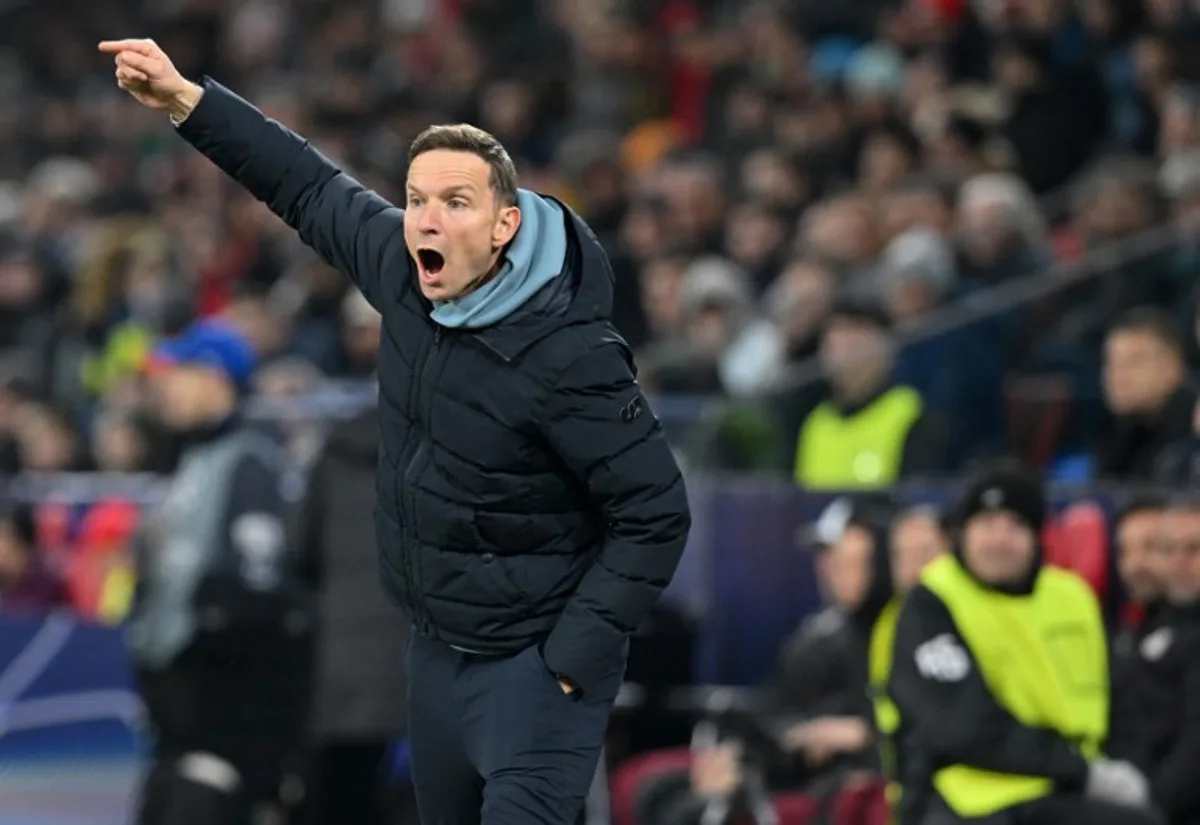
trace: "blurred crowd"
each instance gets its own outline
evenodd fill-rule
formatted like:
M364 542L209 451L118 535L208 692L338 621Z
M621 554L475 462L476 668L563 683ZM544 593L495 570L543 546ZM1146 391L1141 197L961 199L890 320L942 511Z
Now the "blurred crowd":
M306 135L363 180L395 199L404 180L407 140L431 121L466 120L488 128L508 145L529 187L560 195L586 217L612 253L619 327L638 351L643 384L660 395L718 397L734 402L703 435L702 460L729 469L779 469L812 486L879 486L904 475L954 471L982 456L1016 450L1037 461L1090 455L1111 429L1142 428L1162 392L1139 387L1132 407L1113 397L1101 346L1127 308L1159 307L1187 364L1195 362L1193 267L1200 186L1200 88L1192 65L1200 17L1186 0L858 0L841 4L668 0L373 0L369 2L180 0L165 4L48 0L0 5L0 22L7 32L0 139L0 288L4 470L164 470L172 464L171 448L138 411L138 369L147 347L197 316L218 317L243 330L262 356L261 393L286 395L313 391L331 378L368 376L378 319L271 215L173 137L163 119L124 101L93 45L101 37L133 33L156 37L190 77L209 73ZM821 479L805 467L802 430L812 412L841 425L899 386L884 413L904 449ZM1165 236L1068 278L1061 267L1156 228ZM998 302L1004 286L1025 281L1050 288L1041 301ZM1126 476L1128 468L1089 459L1084 471ZM976 321L929 326L946 306ZM1182 414L1165 442L1192 436Z

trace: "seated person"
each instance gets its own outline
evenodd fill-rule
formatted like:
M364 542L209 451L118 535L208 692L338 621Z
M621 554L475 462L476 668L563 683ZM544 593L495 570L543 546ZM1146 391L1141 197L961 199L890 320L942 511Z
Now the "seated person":
M795 790L850 771L877 771L867 684L867 647L871 628L890 595L890 577L882 532L861 514L852 515L836 540L819 551L817 570L830 606L805 620L782 649L779 670L770 688L775 710L754 721L754 728L772 741L764 750L734 730L723 730L721 723L703 723L698 732L709 741L697 741L691 771L657 777L638 793L638 822L647 825L682 825L699 822L706 807L714 801L732 801L748 780L762 778L766 790Z
M28 506L14 504L9 506L6 512L0 513L0 611L40 612L62 605L65 600L65 593L60 580L48 568L40 555L32 510Z
M1171 825L1192 825L1200 820L1200 499L1176 502L1162 515L1160 539L1156 544L1163 585L1164 603L1154 616L1154 629L1143 635L1134 654L1125 660L1129 668L1127 683L1133 692L1128 701L1129 728L1139 734L1139 746L1133 758L1146 771L1153 800Z
M870 641L869 668L870 688L875 707L875 724L881 737L882 767L889 778L888 799L893 806L898 802L901 790L895 779L895 763L890 738L899 726L899 715L887 696L887 683L890 676L896 625L906 595L919 584L920 575L928 564L949 552L948 539L941 517L934 507L918 506L901 512L893 519L890 531L889 555L894 595L873 627Z
M894 818L901 825L980 822L999 825L1138 825L1160 821L1151 811L1148 783L1135 766L1103 756L1109 721L1109 670L1104 623L1094 591L1075 573L1044 566L1038 540L1045 517L1045 495L1040 482L1016 468L997 465L970 482L961 502L956 525L960 531L952 553L930 563L900 609L886 696L896 707L899 723L893 741L902 796Z

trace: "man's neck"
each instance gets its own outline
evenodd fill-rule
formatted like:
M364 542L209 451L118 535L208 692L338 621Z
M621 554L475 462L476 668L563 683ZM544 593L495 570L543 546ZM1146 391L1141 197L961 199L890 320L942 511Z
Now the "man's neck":
M851 377L849 381L841 381L834 387L834 395L838 403L845 408L855 408L869 401L884 388L886 372L872 371Z

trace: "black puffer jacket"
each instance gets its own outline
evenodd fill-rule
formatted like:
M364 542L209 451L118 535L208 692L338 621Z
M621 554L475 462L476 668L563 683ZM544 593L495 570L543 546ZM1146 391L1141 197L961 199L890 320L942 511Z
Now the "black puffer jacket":
M547 667L587 689L622 664L627 637L646 616L679 562L690 522L683 481L657 422L635 381L630 350L611 325L612 274L605 254L584 222L563 206L569 246L563 273L501 324L478 331L444 329L432 321L403 240L403 212L351 179L300 138L211 80L200 103L180 128L180 134L300 232L302 239L353 280L384 318L380 356L381 454L377 483L376 523L384 583L421 633L467 649L500 655L542 642Z

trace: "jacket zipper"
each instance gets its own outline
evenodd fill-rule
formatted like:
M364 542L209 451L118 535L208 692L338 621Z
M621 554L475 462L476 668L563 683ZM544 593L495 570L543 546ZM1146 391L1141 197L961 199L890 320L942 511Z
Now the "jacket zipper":
M417 509L417 490L415 482L424 466L429 453L428 444L431 437L430 419L433 403L433 393L427 389L428 380L434 372L443 334L443 327L436 326L432 344L427 352L419 379L415 381L414 408L419 407L419 441L406 469L404 477L404 494L408 500L408 516L405 520L408 550L406 557L410 599L419 632L423 635L436 636L436 629L430 620L424 598L418 559L417 536L415 524Z

